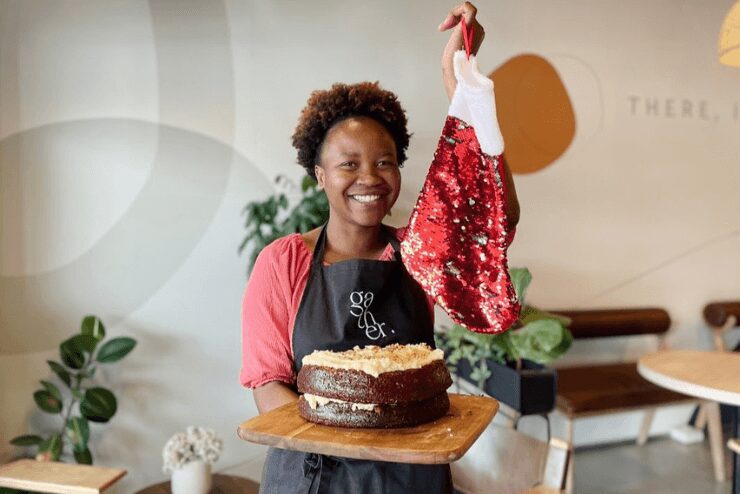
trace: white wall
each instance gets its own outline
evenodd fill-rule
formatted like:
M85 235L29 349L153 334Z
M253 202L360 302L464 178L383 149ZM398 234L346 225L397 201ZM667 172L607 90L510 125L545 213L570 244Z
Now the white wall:
M289 139L298 114L310 91L340 81L376 80L397 93L407 109L413 137L401 197L391 220L404 223L421 185L445 116L446 102L439 76L439 55L447 37L435 29L451 5L443 1L354 3L350 2L134 1L120 2L0 2L0 329L0 461L13 455L7 439L54 420L35 411L30 398L38 380L50 376L44 362L87 312L102 316L112 335L133 335L140 343L129 358L106 369L102 380L118 394L120 411L110 424L94 428L93 450L99 463L124 466L131 472L117 492L130 492L162 478L160 452L168 436L190 424L211 426L227 441L219 469L259 456L263 450L235 438L236 424L256 413L250 393L239 387L239 306L246 262L235 254L242 232L240 209L246 201L266 196L277 173L301 176ZM510 254L513 265L527 265L535 275L530 301L544 307L665 306L677 322L672 343L681 346L708 346L699 311L707 300L737 297L740 292L738 168L740 119L740 70L720 66L715 58L719 26L732 1L552 2L541 0L479 4L488 37L478 59L487 73L519 53L537 53L558 69L575 108L577 128L573 144L555 164L537 173L516 177L523 216ZM637 417L628 415L610 421L590 420L576 426L577 444L630 437L637 430ZM566 361L605 357L608 352L629 358L651 346L640 342L575 346ZM685 409L659 415L656 433L686 419ZM666 116L666 101L680 109L685 98L692 103L692 117ZM653 97L664 110L653 111Z

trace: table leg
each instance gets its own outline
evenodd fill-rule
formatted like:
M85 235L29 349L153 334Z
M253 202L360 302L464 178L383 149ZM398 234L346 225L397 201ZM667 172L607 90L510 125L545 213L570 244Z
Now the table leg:
M740 494L740 455L734 452L732 453L732 462L734 466L733 471L733 494ZM733 407L733 437L740 438L740 407Z

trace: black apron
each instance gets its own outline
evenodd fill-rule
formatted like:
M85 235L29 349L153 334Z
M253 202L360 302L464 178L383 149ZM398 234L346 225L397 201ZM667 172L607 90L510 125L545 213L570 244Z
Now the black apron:
M345 351L355 346L426 343L433 347L433 324L426 296L421 288L407 272L401 260L398 240L383 227L384 232L395 251L393 261L352 259L325 266L323 261L326 243L326 226L324 226L315 245L309 276L296 318L292 340L295 372L299 372L303 357L317 350ZM403 493L446 494L453 493L449 465L425 465L359 460L270 448L263 471L260 493L273 494L319 494Z

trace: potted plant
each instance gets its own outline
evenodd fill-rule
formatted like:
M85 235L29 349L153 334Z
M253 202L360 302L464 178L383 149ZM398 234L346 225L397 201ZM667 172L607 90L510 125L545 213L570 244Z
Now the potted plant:
M99 364L108 364L122 360L135 346L137 341L128 337L119 337L103 342L106 336L104 325L98 317L90 315L82 319L80 333L62 342L59 347L60 362L51 360L46 362L64 387L60 388L57 384L47 380L41 380L42 389L37 390L33 396L35 402L41 410L47 413L61 416L62 424L58 431L51 432L45 437L35 434L29 434L16 437L11 440L12 445L27 447L38 447L36 459L42 461L58 461L65 451L65 446L69 446L77 463L82 464L93 464L93 457L88 445L90 434L89 422L105 423L111 419L117 410L117 402L113 392L103 387L88 385L88 380L92 379Z
M495 335L473 333L462 326L456 325L435 334L437 346L444 350L451 372L476 384L480 389L516 410L522 415L546 413L553 410L557 387L557 371L544 366L565 354L572 342L572 336L566 326L571 322L566 318L540 310L525 304L525 293L533 277L527 268L514 268L510 273L522 309L520 319L511 330Z
M304 233L323 224L328 220L329 210L328 201L324 192L317 187L317 181L306 175L301 182L300 190L296 197L295 191L296 185L282 174L275 179L277 184L281 191L269 197L263 201L251 201L244 208L246 234L238 249L240 255L248 246L250 254L248 265L248 271L250 271L260 251L271 242L280 237L293 233ZM293 195L293 201L289 200L289 195Z

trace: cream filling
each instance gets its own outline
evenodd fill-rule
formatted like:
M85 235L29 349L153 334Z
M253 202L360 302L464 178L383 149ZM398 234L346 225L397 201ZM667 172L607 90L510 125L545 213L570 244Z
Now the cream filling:
M332 398L328 398L307 393L303 394L303 396L313 410L320 406L323 406L331 402L342 403L350 403L353 411L360 410L364 410L373 411L377 405L375 404L354 403Z
M404 345L394 344L382 348L377 346L369 345L362 348L356 346L351 350L343 352L323 351L316 351L304 357L302 361L303 366L308 365L320 366L338 369L349 369L362 371L377 378L382 373L420 368L437 360L443 360L445 354L439 349L432 350L427 344Z

